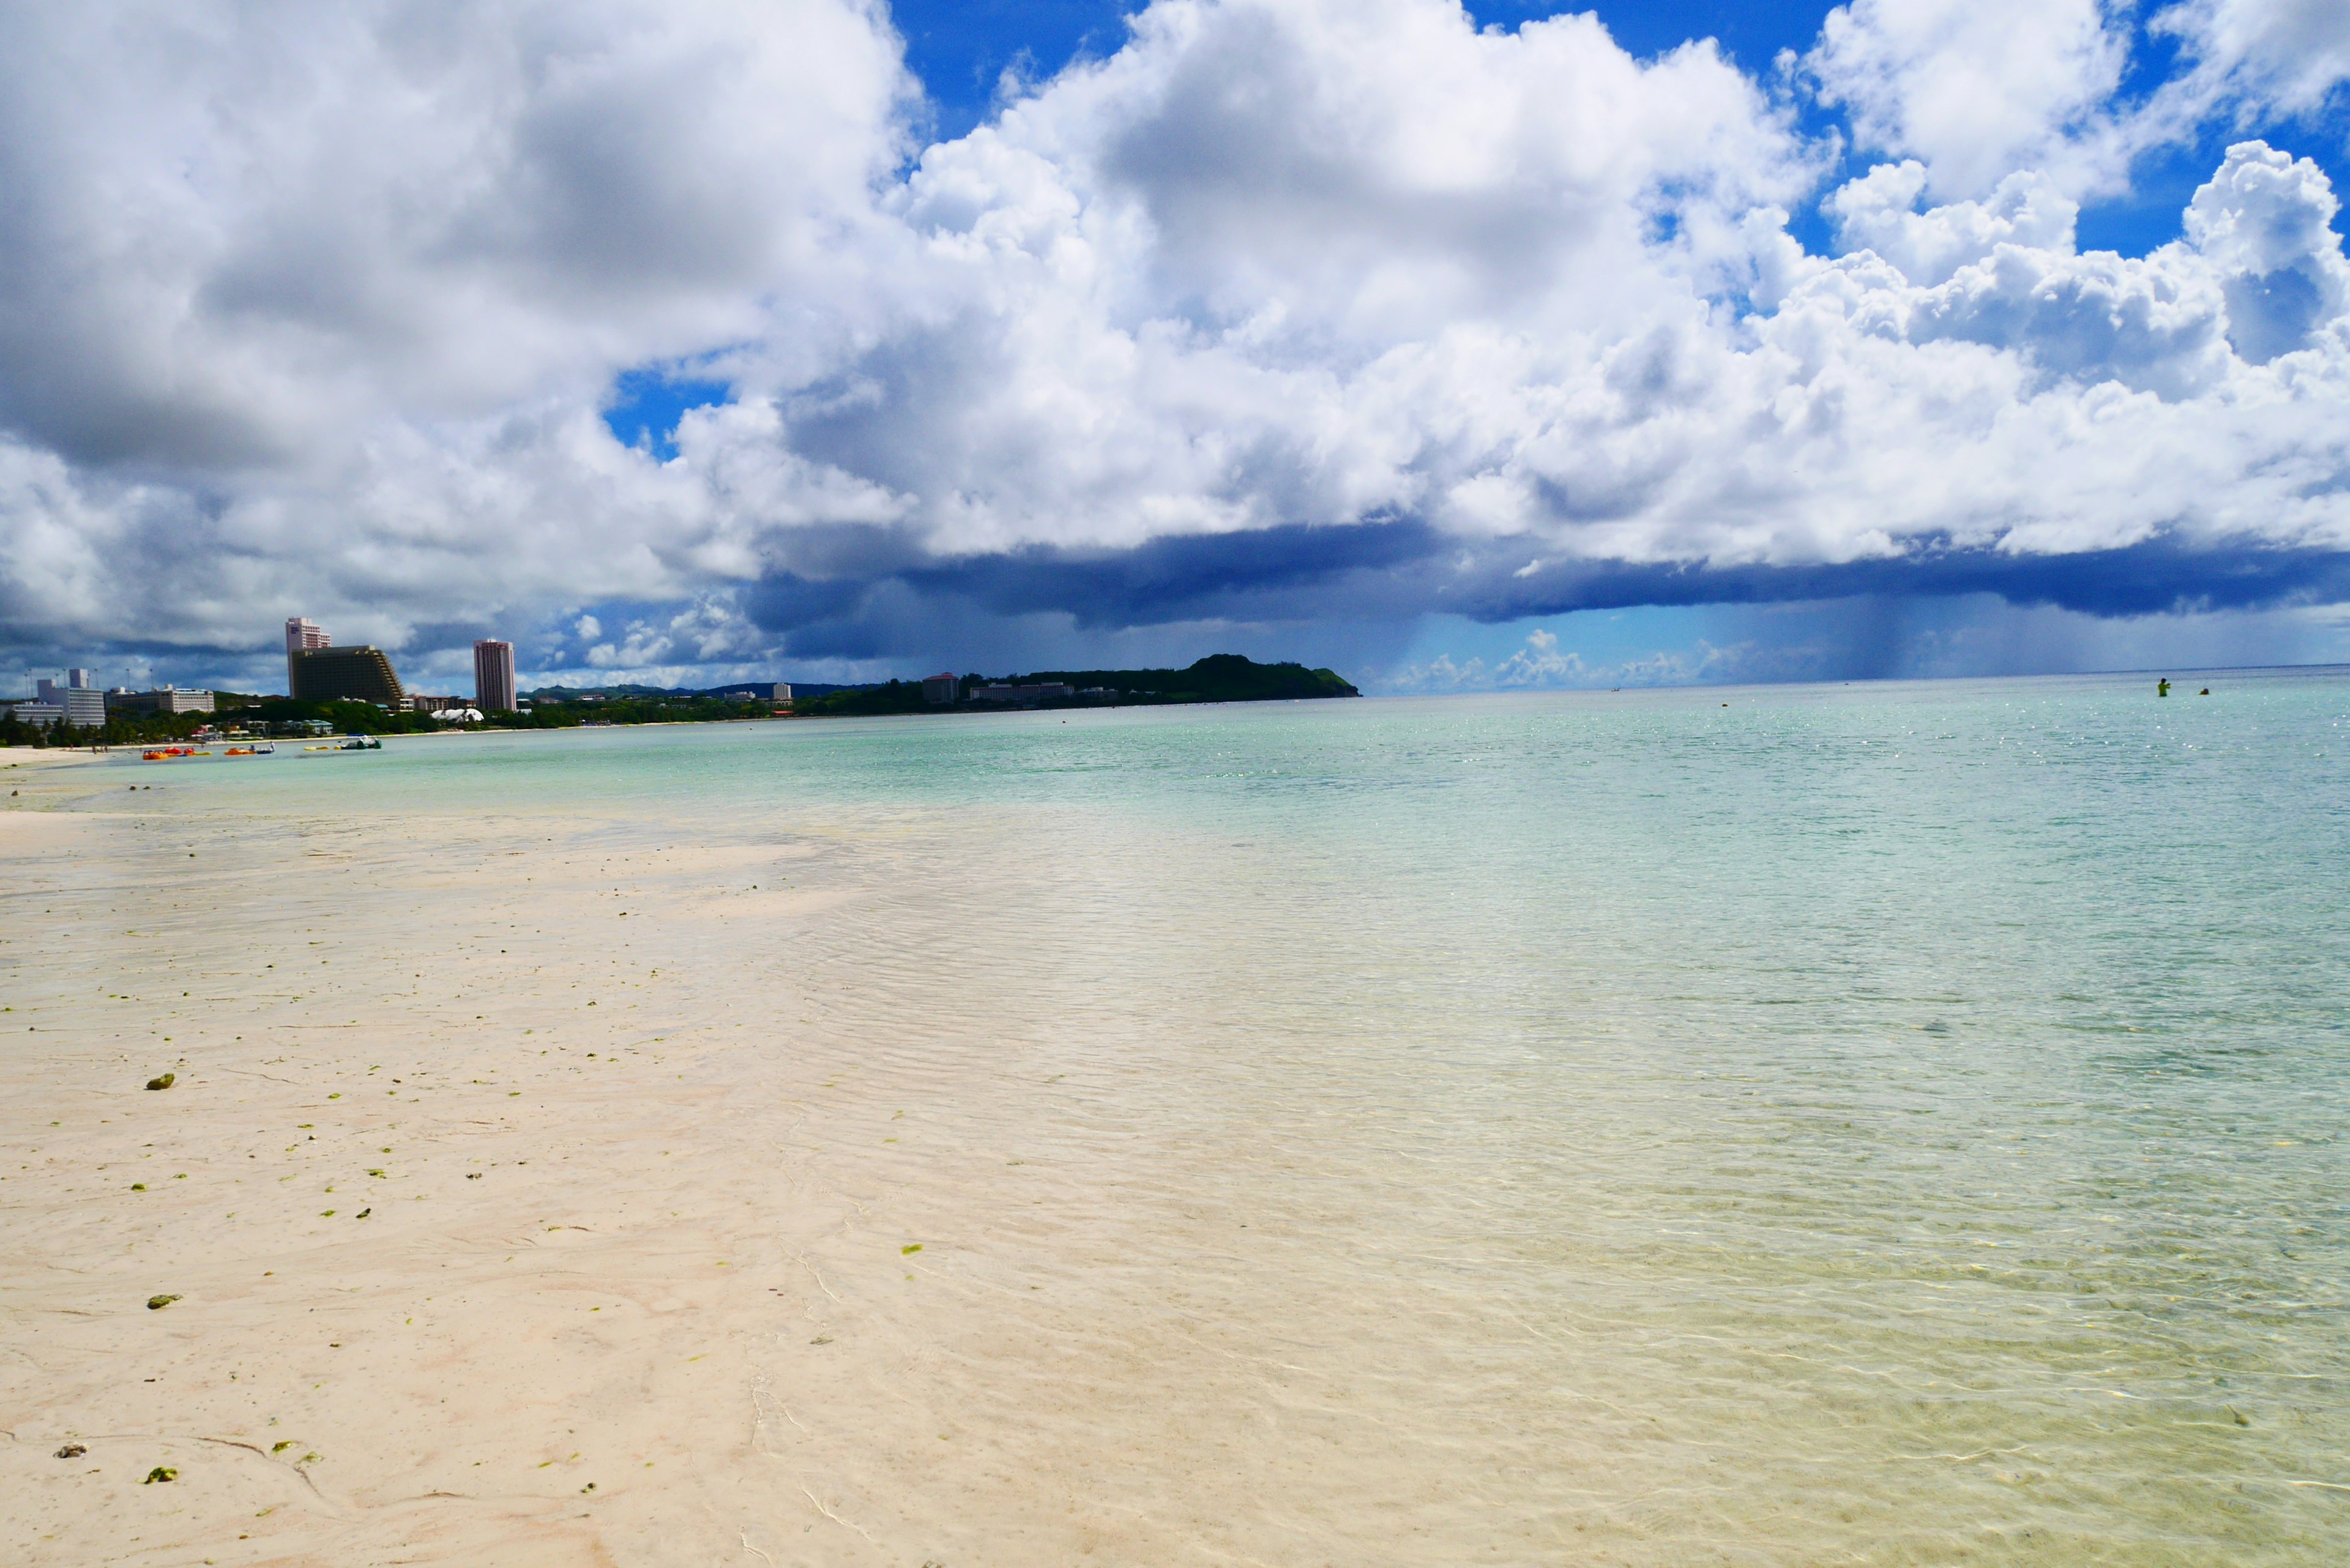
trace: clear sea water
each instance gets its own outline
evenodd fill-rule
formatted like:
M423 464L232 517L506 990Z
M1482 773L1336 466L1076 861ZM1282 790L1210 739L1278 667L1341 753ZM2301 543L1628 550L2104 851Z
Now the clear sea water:
M2152 676L1362 701L470 737L174 771L191 811L231 814L542 815L628 844L697 841L809 846L804 880L838 895L827 916L744 939L746 972L793 976L826 1031L909 1085L935 1081L968 1144L1026 1153L976 1205L1052 1202L1061 1227L1024 1240L1028 1262L1084 1282L1087 1307L990 1306L936 1394L984 1430L1004 1464L1058 1468L1162 1518L1201 1561L2314 1563L2350 1559L2350 671L2197 675L2158 701Z

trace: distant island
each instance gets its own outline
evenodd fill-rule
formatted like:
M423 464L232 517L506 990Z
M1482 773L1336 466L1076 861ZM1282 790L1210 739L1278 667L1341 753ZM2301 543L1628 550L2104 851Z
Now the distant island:
M1328 669L1310 669L1295 662L1261 664L1237 654L1218 654L1201 659L1184 669L1049 670L994 679L978 675L943 675L919 681L898 680L798 698L791 706L795 717L876 716L904 713L994 711L1008 708L1061 708L1285 701L1358 697L1359 690Z

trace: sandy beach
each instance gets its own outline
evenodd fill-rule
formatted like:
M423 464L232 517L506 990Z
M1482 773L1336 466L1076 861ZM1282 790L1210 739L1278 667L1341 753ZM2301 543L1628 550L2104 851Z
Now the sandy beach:
M136 805L123 770L25 768L0 828L5 937L5 1557L16 1563L510 1563L893 1561L809 1445L841 1444L868 1480L892 1461L935 1472L954 1439L912 1401L869 1402L927 1352L908 1331L950 1329L975 1283L941 1279L899 1189L935 1192L944 1172L898 1157L925 1131L920 1099L857 1093L858 1062L827 1056L789 973L748 970L734 934L808 913L823 898L787 890L792 853L726 854L661 843L631 855L551 823L523 844L510 820L471 840L460 821L196 826ZM775 1345L800 1353L790 1386L775 1376ZM997 1150L943 1156L1002 1168Z

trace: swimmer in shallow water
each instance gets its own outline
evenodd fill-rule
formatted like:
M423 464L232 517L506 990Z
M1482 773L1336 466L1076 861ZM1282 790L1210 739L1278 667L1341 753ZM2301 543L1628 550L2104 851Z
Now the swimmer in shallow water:
M2167 697L2169 693L2170 682L2166 678L2158 680L2158 697Z

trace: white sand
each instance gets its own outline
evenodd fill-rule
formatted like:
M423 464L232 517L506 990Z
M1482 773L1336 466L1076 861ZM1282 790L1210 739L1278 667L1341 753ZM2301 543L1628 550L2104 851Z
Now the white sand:
M824 1086L828 1063L781 1044L801 1012L788 974L747 970L732 931L759 929L812 900L777 888L784 857L664 851L631 859L551 827L526 846L445 824L202 826L99 800L99 810L37 810L96 787L51 765L0 774L21 791L0 818L5 975L0 1237L6 1261L0 1557L16 1563L743 1562L756 1532L836 1562L868 1543L815 1489L758 1468L763 1422L782 1423L789 1395L763 1383L752 1350L824 1336L805 1302L832 1293L800 1248L816 1241L896 1285L928 1270L901 1236L863 1234L855 1202L776 1149L777 1108ZM840 1359L903 1359L903 1346L840 1331Z

